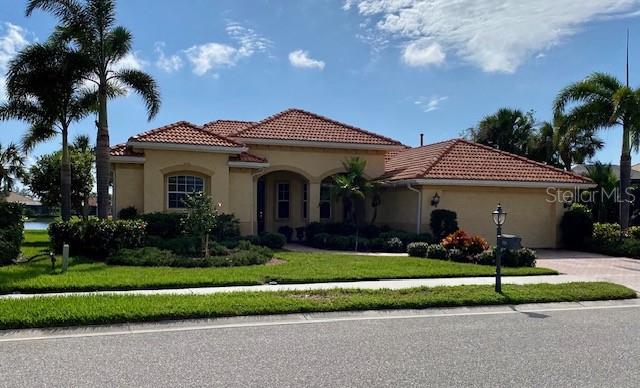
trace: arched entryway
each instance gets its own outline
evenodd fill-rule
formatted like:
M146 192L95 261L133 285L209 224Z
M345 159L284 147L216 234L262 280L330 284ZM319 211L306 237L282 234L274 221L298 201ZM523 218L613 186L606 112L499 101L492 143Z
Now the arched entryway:
M309 179L299 173L287 170L276 170L259 177L257 182L256 215L258 233L267 232L277 232L280 227L287 226L293 228L304 226L310 221L310 188Z

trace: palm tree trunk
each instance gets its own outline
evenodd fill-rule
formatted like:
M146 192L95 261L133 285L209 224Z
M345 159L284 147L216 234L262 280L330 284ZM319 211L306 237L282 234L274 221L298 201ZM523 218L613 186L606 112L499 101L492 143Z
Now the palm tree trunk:
M630 145L630 134L628 120L625 119L623 123L623 136L622 149L620 163L620 191L619 216L621 229L626 230L629 224L629 214L630 208L629 197L627 194L627 190L630 185L631 164Z
M106 79L100 82L98 101L99 105L98 118L98 123L96 147L96 172L97 194L97 214L99 218L107 218L109 213L109 192L110 170L110 149L107 114L107 94L106 89L107 83Z
M62 153L61 176L61 216L63 221L69 221L71 216L71 167L68 143L68 128L64 127L62 129Z

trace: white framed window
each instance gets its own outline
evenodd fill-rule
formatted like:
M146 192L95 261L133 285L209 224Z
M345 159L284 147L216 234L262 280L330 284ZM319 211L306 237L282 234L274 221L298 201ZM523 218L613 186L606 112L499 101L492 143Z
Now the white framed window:
M319 204L320 210L320 219L327 220L331 219L332 210L331 207L331 195L332 185L328 183L322 183L320 189L320 200Z
M307 219L308 217L308 185L307 183L303 183L302 198L302 215L303 219Z
M290 184L287 182L278 182L276 186L277 186L276 195L276 211L277 219L289 219L290 211Z
M195 193L204 191L204 180L202 177L190 175L175 175L167 177L167 207L170 209L181 209L185 207L183 201L187 196Z

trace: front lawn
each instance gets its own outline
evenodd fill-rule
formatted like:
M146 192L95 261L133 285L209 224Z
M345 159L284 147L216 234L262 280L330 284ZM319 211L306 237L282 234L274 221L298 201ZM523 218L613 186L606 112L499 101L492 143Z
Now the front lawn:
M279 283L296 283L383 279L488 276L494 276L495 267L445 261L405 257L363 256L327 253L278 252L275 256L287 262L277 265L262 265L235 267L189 268L110 266L100 262L73 262L65 274L50 274L50 261L46 258L23 264L0 267L0 293L23 292L31 293L44 292L110 290L243 285L256 285L275 281ZM27 231L22 253L28 256L47 250L47 231ZM503 268L503 274L507 276L558 274L550 269L524 267L520 268Z
M53 297L38 297L22 299L0 299L0 329L62 326L152 321L171 319L206 318L229 316L357 310L416 308L557 302L635 298L637 293L625 287L609 283L587 283L512 285L504 285L502 294L495 293L492 286L464 286L408 289L404 290L344 290L224 293L205 295L184 295L118 296L112 295Z

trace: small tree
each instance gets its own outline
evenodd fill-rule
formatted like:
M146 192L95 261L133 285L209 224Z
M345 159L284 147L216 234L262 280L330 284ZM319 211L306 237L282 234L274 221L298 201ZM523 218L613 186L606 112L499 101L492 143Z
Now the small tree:
M200 192L191 195L184 199L184 204L188 211L186 216L183 220L183 227L186 233L200 237L202 246L204 251L204 257L207 258L210 256L209 247L209 237L217 222L218 214L216 207L211 198Z

